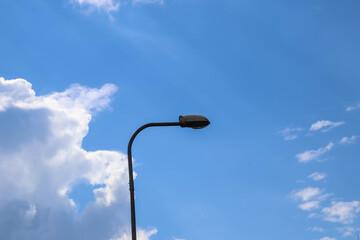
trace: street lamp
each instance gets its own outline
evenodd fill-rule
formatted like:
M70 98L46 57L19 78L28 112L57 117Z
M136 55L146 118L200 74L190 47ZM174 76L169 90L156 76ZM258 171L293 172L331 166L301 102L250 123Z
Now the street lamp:
M133 134L129 141L128 146L128 159L129 181L130 198L131 212L131 222L132 240L136 240L136 231L135 208L134 185L133 175L132 162L132 155L131 150L132 144L135 138L140 132L146 128L150 127L171 126L178 126L191 128L195 129L199 129L204 128L210 124L209 120L205 117L200 115L186 115L184 116L180 116L178 122L172 122L150 123L146 124L137 129Z

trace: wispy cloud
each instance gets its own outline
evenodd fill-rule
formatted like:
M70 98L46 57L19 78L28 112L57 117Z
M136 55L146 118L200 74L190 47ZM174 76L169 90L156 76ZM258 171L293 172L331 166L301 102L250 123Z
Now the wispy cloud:
M341 144L350 144L355 143L355 140L359 137L357 136L352 136L350 137L343 137L340 141Z
M120 5L120 2L116 2L113 0L71 0L71 2L75 3L81 6L94 8L95 9L103 10L107 12L117 11Z
M360 228L356 228L351 226L346 226L344 227L340 227L335 229L338 230L344 237L351 236L356 232L360 230Z
M297 201L301 201L302 203L298 205L299 208L305 211L311 211L320 207L320 202L324 201L330 194L325 193L325 191L326 190L315 187L308 187L306 188L292 191L290 195L290 198Z
M319 240L336 240L336 238L324 237Z
M97 10L101 10L109 13L112 12L118 11L118 10L120 6L128 3L129 2L133 2L131 3L135 5L138 4L164 4L164 0L113 0L68 0L71 2L75 4L77 4L83 7L87 7L91 10L95 9Z
M313 173L308 176L308 177L314 180L314 181L318 181L323 180L326 176L326 174L324 173L315 172Z
M146 231L142 229L138 228L136 232L137 234L137 239L140 240L150 240L150 237L156 234L159 231L156 229L152 229L148 231ZM132 239L132 237L131 233L127 232L128 233L123 233L120 237L114 238L109 239L111 240L128 240Z
M320 227L314 226L316 227L311 227L307 230L314 232L325 232L325 229L324 229Z
M309 201L298 205L299 208L305 211L311 211L315 209L318 209L319 207L320 202L318 201Z
M308 201L312 199L316 198L322 194L323 192L324 191L319 188L315 187L309 187L302 189L293 191L290 195L291 198L295 200Z
M320 156L331 150L333 148L334 144L330 142L326 147L323 147L316 150L309 150L302 153L296 154L296 158L297 158L299 162L307 163L308 162L316 159Z
M351 111L360 109L360 102L359 104L352 106L347 107L346 110L347 111Z
M353 223L353 222L356 217L356 213L360 212L360 202L358 201L344 202L340 201L338 202L332 202L330 207L322 208L322 212L324 216L324 220L332 222L337 222L345 224L349 224Z
M282 135L284 138L284 140L289 141L296 139L298 136L297 132L303 131L303 129L298 127L299 128L291 128L289 127L279 131L278 133Z
M164 4L164 0L133 0L133 2L132 0L133 4Z
M333 122L326 120L320 120L311 125L310 130L311 131L316 131L320 130L324 132L330 131L332 129L338 126L345 124L345 122Z

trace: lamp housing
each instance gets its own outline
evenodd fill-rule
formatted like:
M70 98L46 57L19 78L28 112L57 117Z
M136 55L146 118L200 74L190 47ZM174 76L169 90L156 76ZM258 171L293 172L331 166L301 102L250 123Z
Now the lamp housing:
M205 117L201 115L186 115L182 116L179 116L179 122L181 127L186 127L196 129L201 129L207 127L210 123L210 121Z

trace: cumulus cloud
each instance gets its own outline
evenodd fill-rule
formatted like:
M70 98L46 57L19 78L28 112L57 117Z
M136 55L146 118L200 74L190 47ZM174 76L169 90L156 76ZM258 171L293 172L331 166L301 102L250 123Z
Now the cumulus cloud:
M360 102L359 104L352 106L347 107L346 110L347 111L351 111L360 109Z
M0 239L14 240L23 239L35 240L40 239L60 240L65 239L73 240L84 239L102 240L111 239L124 239L129 230L129 207L127 165L126 156L119 152L102 150L89 152L82 148L82 142L88 131L93 114L109 107L112 95L117 90L113 84L107 84L98 90L78 85L73 86L63 92L57 92L42 96L37 96L30 83L23 79L7 80L0 78L0 193ZM76 212L76 202L69 197L72 188L80 181L85 181L94 186L98 186L93 192L95 201L88 203L83 212ZM146 240L157 230L146 231L139 229L139 239Z
M332 202L330 207L322 208L322 212L324 216L324 220L332 222L337 222L345 224L349 224L353 223L353 222L356 217L356 212L357 214L360 210L360 205L359 207L360 202L358 201L344 202L340 201L338 202Z
M324 173L315 172L311 174L308 176L308 177L315 181L319 181L324 179L326 176L326 174Z
M352 136L350 137L343 137L340 141L341 144L350 144L355 143L355 140L359 137L357 136Z
M303 129L301 128L291 128L289 127L279 131L278 133L282 135L284 138L284 140L289 141L296 139L298 136L297 132L303 131Z
M326 120L320 120L311 125L310 130L311 131L317 131L322 129L323 132L325 132L329 131L335 127L345 124L345 122L333 122Z
M302 153L297 154L296 157L299 161L305 163L316 159L320 156L331 150L333 148L334 144L330 142L326 147L323 147L316 150L309 150Z

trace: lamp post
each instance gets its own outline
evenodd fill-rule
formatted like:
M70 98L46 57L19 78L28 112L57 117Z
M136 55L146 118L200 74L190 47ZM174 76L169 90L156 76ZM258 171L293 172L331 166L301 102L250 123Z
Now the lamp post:
M135 138L140 132L146 128L150 127L171 126L178 126L191 128L195 129L199 129L204 128L210 124L209 120L205 117L200 115L186 115L184 116L180 116L178 122L172 122L150 123L146 124L137 129L133 134L129 141L128 146L128 159L129 181L130 200L131 214L131 224L132 240L136 240L136 229L135 208L134 185L133 175L132 160L132 155L131 150L132 144Z

